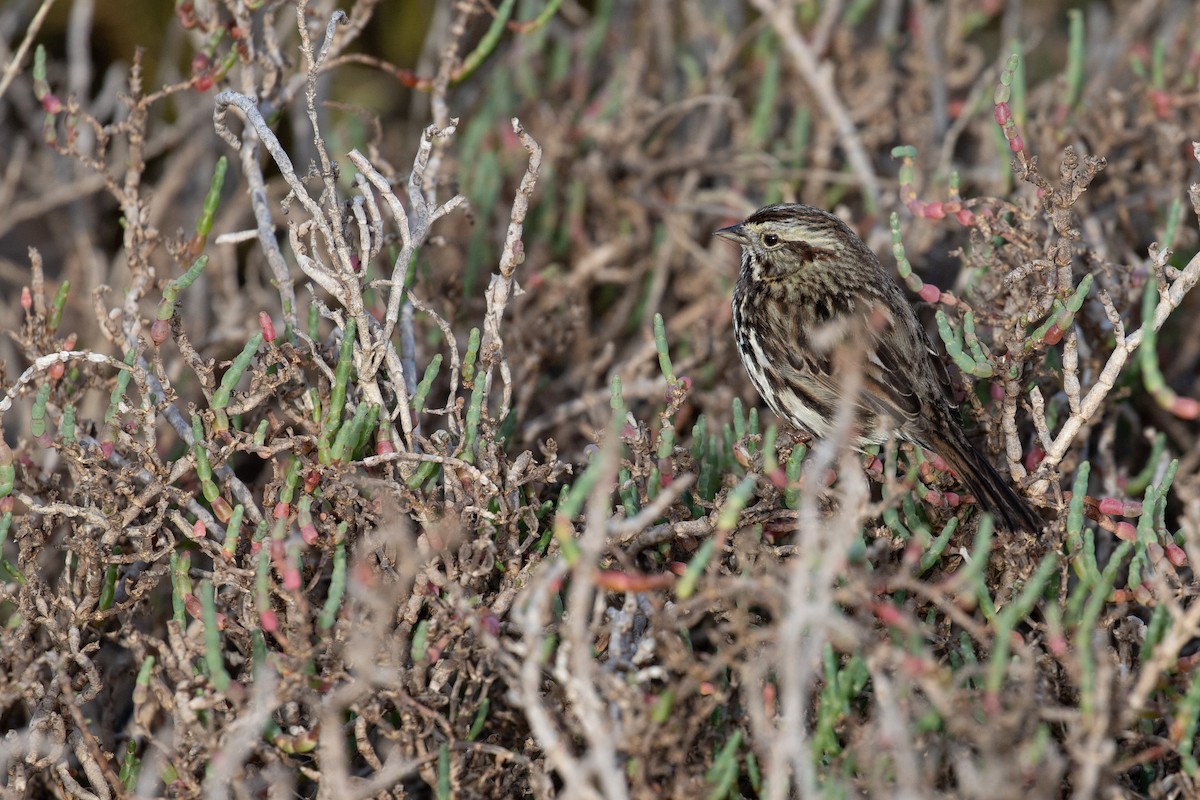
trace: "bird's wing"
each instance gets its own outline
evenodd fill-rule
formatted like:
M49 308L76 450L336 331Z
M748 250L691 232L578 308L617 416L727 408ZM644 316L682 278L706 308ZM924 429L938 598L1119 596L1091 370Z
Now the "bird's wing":
M914 377L920 372L912 361L912 355L907 348L899 347L892 337L876 336L871 343L864 372L864 395L870 405L894 418L897 424L902 424L917 418L921 412L921 401Z
M877 308L868 306L864 312L838 316L818 329L805 332L805 339L787 353L786 365L781 368L778 402L789 415L800 420L817 435L825 434L851 382L856 381L851 370L862 369L856 400L856 416L863 438L881 441L886 434L882 429L911 429L922 412L919 389L913 384L913 376L922 372L913 363L918 351L908 331L898 337L890 331L895 322L882 303Z
M929 356L928 342L914 315L902 313L898 315L891 311L888 304L882 301L867 306L863 313L861 329L865 332L867 357L864 369L863 401L878 413L891 417L896 427L911 429L924 412L922 401L922 382L927 380Z
M880 302L858 306L857 312L836 318L817 330L806 331L804 340L788 351L783 364L777 364L782 391L777 399L785 411L818 435L824 435L848 387L852 368L862 368L861 382L856 399L858 422L864 438L883 440L883 428L913 432L925 429L929 423L921 418L932 411L921 402L932 391L948 392L949 380L941 360L936 356L914 315L891 313L888 303Z

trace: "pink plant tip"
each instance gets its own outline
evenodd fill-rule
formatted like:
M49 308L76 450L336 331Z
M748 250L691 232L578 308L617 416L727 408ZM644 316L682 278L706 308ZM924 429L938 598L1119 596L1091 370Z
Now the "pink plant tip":
M272 633L278 631L278 618L275 611L268 609L260 612L259 617L261 627L265 632Z
M1124 501L1116 498L1106 497L1099 500L1098 507L1099 513L1116 516L1123 516L1124 514L1126 505Z
M969 209L963 209L956 212L955 215L959 223L965 226L971 226L975 224L975 214Z
M1175 543L1169 543L1164 548L1167 560L1175 567L1182 567L1188 565L1188 557L1185 551Z
M1160 119L1166 119L1170 114L1172 103L1170 94L1163 90L1159 89L1153 89L1149 91L1148 96L1154 109L1155 115Z
M1197 419L1200 415L1200 403L1195 399L1188 397L1176 396L1171 404L1170 411L1175 415L1183 419L1192 420Z
M675 405L681 404L691 390L692 384L692 378L685 376L677 376L674 382L669 384L665 396L665 400L668 404Z
M1009 148L1012 153L1020 153L1023 149L1023 139L1019 136L1013 136L1009 141Z
M940 299L941 295L940 289L932 284L923 284L922 288L918 293L922 300L929 303L935 303Z
M1060 658L1068 653L1069 649L1067 639L1061 634L1056 634L1051 636L1047 640L1047 645L1052 655Z
M904 616L902 612L892 604L884 602L880 602L873 605L872 610L874 614L882 623L892 626L900 626L904 620Z
M291 591L297 591L301 588L302 582L300 572L298 568L290 565L282 571L283 585L286 590Z
M1127 589L1114 589L1112 593L1112 603L1122 603L1131 602L1134 598L1134 593Z
M994 118L997 124L1003 127L1011 118L1011 109L1008 103L1004 102L994 104Z
M1137 530L1132 524L1122 521L1117 524L1115 534L1120 539L1126 541L1136 541L1137 537Z
M285 502L279 502L274 506L273 513L273 517L276 519L286 519L290 512L290 504Z
M274 341L276 337L276 333L274 325L270 315L265 311L260 311L258 315L258 319L263 336L264 341L269 343Z
M169 320L155 320L152 324L150 331L150 336L151 340L156 346L160 346L169 337L170 325Z

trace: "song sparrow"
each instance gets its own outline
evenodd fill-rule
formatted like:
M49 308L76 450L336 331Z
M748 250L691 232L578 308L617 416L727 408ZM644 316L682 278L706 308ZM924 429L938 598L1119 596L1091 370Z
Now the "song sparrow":
M856 351L861 361L856 403L857 448L883 443L891 433L942 456L984 509L996 514L997 523L1012 531L1038 532L1042 524L1031 509L966 438L949 395L950 383L945 369L898 284L884 270L876 256L846 224L830 213L803 204L778 204L762 208L742 222L715 233L742 246L741 268L733 299L733 325L739 354L757 390L778 416L818 437L828 435L843 398L845 364L838 363L842 356Z

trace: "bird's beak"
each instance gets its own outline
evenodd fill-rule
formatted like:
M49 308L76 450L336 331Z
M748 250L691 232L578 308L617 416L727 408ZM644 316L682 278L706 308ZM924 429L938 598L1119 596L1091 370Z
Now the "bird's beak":
M742 224L736 224L717 230L713 234L741 245L748 244L748 238L745 229Z

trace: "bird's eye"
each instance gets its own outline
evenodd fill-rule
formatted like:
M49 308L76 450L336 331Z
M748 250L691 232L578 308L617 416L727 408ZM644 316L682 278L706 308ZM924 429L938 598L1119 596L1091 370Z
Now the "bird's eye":
M779 236L772 233L763 235L762 240L767 247L774 247L779 245L781 240Z

